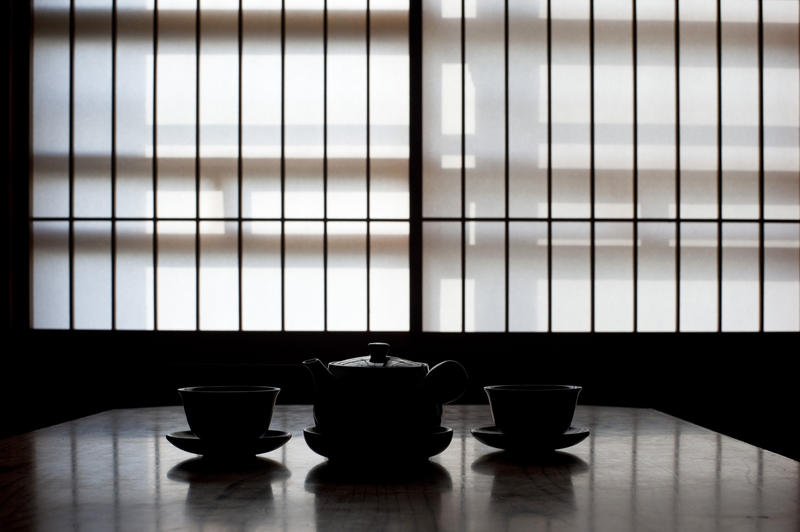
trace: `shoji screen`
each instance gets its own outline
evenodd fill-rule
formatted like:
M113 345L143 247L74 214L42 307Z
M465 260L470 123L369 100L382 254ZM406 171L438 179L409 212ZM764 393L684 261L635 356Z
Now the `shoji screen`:
M790 0L428 0L423 2L423 198L423 329L430 331L760 331L800 329L800 183L798 2Z
M408 2L401 0L34 0L32 179L32 325L37 328L117 329L328 330L407 330L409 326L409 200L408 196L409 110Z
M420 319L424 331L761 331L800 329L800 75L798 51L798 3L786 0L422 0L422 28L409 28L409 3L402 0L34 0L32 175L32 324L38 328L288 330L406 330ZM420 197L409 196L410 112L420 112L422 177ZM409 248L422 253L421 284L410 287ZM411 101L409 70L422 65L422 100Z

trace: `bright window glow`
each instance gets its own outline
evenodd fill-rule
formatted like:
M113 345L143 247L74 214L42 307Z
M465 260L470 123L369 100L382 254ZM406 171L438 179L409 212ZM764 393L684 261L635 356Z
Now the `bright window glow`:
M800 330L800 278L797 274L800 218L800 73L798 69L798 3L779 0L721 2L720 65L717 61L717 1L679 0L677 4L655 0L636 0L635 13L629 0L508 1L508 27L503 5L484 0L463 3L447 0L423 1L423 222L423 331L707 331ZM759 87L758 6L763 4L763 87Z
M32 57L31 298L33 327L47 329L298 330L407 331L412 321L411 299L421 299L422 331L800 331L800 42L798 2L783 0L725 0L717 21L717 0L635 0L573 0L422 0L421 101L410 101L409 0L369 0L369 34L365 0L244 0L241 29L237 1L174 0L147 0L35 0ZM421 110L421 190L411 198L411 110ZM422 251L421 293L411 298L410 245ZM112 33L112 5L117 7L116 33ZM74 6L74 34L70 29L70 5Z
M284 75L281 71L281 1L243 0L240 72L238 2L218 0L190 0L160 0L155 14L153 0L117 0L117 33L112 35L112 0L74 1L75 31L71 36L69 0L34 0L33 57L33 202L32 319L35 328L206 330L409 330L408 218L409 100L408 1L374 0L370 6L371 32L368 57L365 0L329 0L327 55L323 54L323 0L286 0ZM71 38L75 43L73 124L69 123ZM68 170L70 132L74 135L74 176ZM112 237L116 242L116 260L112 261ZM155 43L154 14L159 24ZM117 56L110 54L116 39Z

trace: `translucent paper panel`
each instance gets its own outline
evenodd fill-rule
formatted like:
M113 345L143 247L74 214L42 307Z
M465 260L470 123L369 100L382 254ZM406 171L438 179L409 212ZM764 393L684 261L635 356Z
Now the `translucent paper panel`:
M465 151L469 164L465 164L465 207L467 216L505 216L505 108L504 85L505 75L504 58L504 4L491 0L475 0L474 11L465 21L465 59L468 75L468 87L465 103L474 118L474 130L468 131L465 140Z
M327 224L328 238L327 287L327 329L332 330L367 330L367 277L366 254L366 222L332 222Z
M161 221L157 223L158 253L157 280L157 328L163 330L196 330L196 307L197 301L195 244L196 224L192 222Z
M213 0L201 0L200 92L200 217L238 216L238 87L238 12L234 9L218 9L220 3Z
M718 323L717 239L717 223L681 223L680 304L680 331L716 331Z
M595 215L599 217L630 217L633 213L632 199L633 177L633 70L630 59L632 53L631 2L624 0L596 0L595 5L595 201Z
M324 118L323 39L323 0L286 0L286 45L284 94L285 98L285 144L286 163L285 215L289 217L323 217L323 122Z
M157 194L157 216L162 217L194 217L196 213L196 170L195 166L196 146L195 130L197 121L196 96L197 72L196 66L195 5L194 0L159 0L158 31L157 84L156 88L157 106L156 116L158 141L157 152L158 189ZM159 320L163 317L159 311Z
M152 162L153 122L153 64L152 60L153 46L152 40L153 18L151 12L145 12L152 16L142 16L142 10L147 4L146 0L117 0L116 139L116 215L124 217L149 217L153 215L153 166ZM118 308L118 326L120 316Z
M552 155L553 174L552 179L552 215L556 217L587 217L590 213L590 90L588 0L566 0L551 3L552 22L551 26L552 36Z
M798 331L800 327L800 249L800 227L796 224L765 224L765 273L764 296L764 329L768 331Z
M370 0L370 23L371 27L370 48L370 205L371 216L385 218L407 218L409 211L408 183L409 125L409 104L408 1L384 0Z
M111 191L110 165L111 137L111 0L76 0L75 5L74 103L74 215L79 216L109 216L111 211L110 205Z
M595 227L595 331L633 331L633 252L632 223L597 223Z
M676 302L675 293L675 225L671 223L640 223L638 231L638 264L637 289L638 331L675 331Z
M243 122L242 139L242 214L246 217L277 217L281 215L280 159L281 151L281 90L283 82L281 75L281 16L279 0L244 0L242 87L242 118ZM244 320L249 321L245 312Z
M800 181L797 176L800 171L800 139L797 134L800 129L800 109L798 99L800 73L798 73L798 24L788 24L787 21L798 21L798 3L781 0L765 0L763 4L764 32L764 134L765 208L764 213L767 218L800 218Z
M505 239L505 224L501 222L466 222L465 269L465 332L482 331L505 331L505 263L504 259Z
M722 198L722 217L753 218L758 217L758 162L759 158L758 141L758 2L746 0L728 0L721 5L722 31L722 164L723 169ZM723 309L723 321L726 314Z
M423 331L462 331L462 283L461 260L461 224L457 222L428 222L423 224L423 270L422 274L423 294Z
M37 216L67 216L69 212L69 191L68 168L69 138L69 0L35 0L32 7L33 11L32 65L31 70L32 83L31 102L32 106L31 123L32 160L31 187L32 215Z
M200 223L200 270L199 274L200 288L200 328L204 330L238 330L239 316L238 253L238 228L235 222L205 221Z
M680 157L681 217L712 218L717 216L717 160L718 156L717 135L717 89L716 0L680 0L680 40L679 44L680 62Z
M547 263L547 227L546 223L530 222L515 222L509 224L509 331L546 331L548 327L548 286Z
M328 167L327 212L329 217L340 218L366 217L367 208L366 185L367 90L366 17L362 14L366 9L366 0L328 0L328 38L327 75ZM355 16L345 9L356 9L362 16ZM362 328L366 323L366 315L364 310Z
M638 154L638 213L644 217L675 217L675 78L674 53L674 6L659 0L637 0L637 76L638 106L637 110Z
M286 330L322 330L324 326L324 281L323 258L323 222L286 222L285 227L285 326Z
M369 317L371 330L409 330L409 224L405 222L371 222L370 227L370 265L369 280L370 286Z
M69 252L69 224L65 222L32 222L32 258L31 262L32 278L32 326L38 329L65 329L70 327L70 310L69 291L70 275Z
M370 216L378 218L395 218L400 219L409 217L408 164L408 157L388 158L377 158L373 155L370 160ZM393 145L386 149L396 149ZM407 141L397 141L398 143ZM407 146L403 149L408 150Z
M74 222L74 268L73 272L74 286L74 327L78 329L111 329L111 296L112 292L111 279L111 222Z
M509 216L547 216L547 88L546 13L544 0L508 0L510 17L508 22L509 62L508 84L509 110L508 120L509 141ZM510 312L510 320L514 321L514 313Z
M759 270L758 225L749 223L723 223L722 234L722 331L756 331L759 327Z
M153 299L153 222L116 222L116 252L117 250L115 287L116 293L116 325L118 329L148 330L153 329L154 304Z
M433 0L422 4L423 17L422 30L422 50L423 103L422 128L425 133L422 146L423 182L423 216L461 216L462 122L462 62L460 42L461 38L461 4L456 0ZM465 134L474 134L474 108L465 108L464 120L466 124ZM464 90L469 93L474 103L474 84L468 73ZM473 8L466 16L474 16L474 4L470 4Z
M588 223L552 223L552 331L590 331L590 251L589 246L590 228Z
M281 330L281 285L281 222L244 222L242 226L242 327L246 330Z

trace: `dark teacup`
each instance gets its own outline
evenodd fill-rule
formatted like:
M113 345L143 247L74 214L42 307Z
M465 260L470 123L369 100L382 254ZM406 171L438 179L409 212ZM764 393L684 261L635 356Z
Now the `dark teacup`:
M500 385L488 386L484 388L488 396L492 413L496 427L506 434L516 436L556 436L564 433L570 426L581 387L569 385L545 385L519 384L517 385Z
M207 441L231 444L255 440L263 435L269 428L275 402L280 389L275 387L261 386L198 386L178 389L190 429L199 438Z

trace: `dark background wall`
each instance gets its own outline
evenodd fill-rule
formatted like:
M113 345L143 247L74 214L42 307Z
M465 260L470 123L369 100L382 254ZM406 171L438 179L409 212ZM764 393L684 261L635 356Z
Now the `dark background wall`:
M3 418L0 435L22 431L111 408L179 404L176 387L203 384L267 384L282 387L279 403L306 403L312 400L312 380L299 362L314 355L327 362L366 353L366 342L376 340L390 341L393 354L432 363L451 358L463 362L470 376L469 390L459 402L486 403L482 387L488 384L528 382L581 384L584 388L579 403L654 408L800 460L800 436L791 427L796 418L798 378L789 363L796 357L798 334L785 334L444 334L286 333L106 332L30 331L17 334L13 349L6 349L2 391Z

